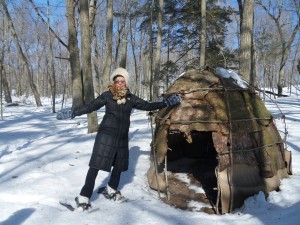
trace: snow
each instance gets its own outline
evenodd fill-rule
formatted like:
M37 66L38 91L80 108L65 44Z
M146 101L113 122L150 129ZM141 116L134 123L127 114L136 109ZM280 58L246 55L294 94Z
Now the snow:
M242 88L247 88L247 85L246 84L240 76L239 74L238 74L234 71L230 69L226 69L221 67L216 67L216 74L217 74L222 77L227 79L232 78L236 83L238 85Z
M279 192L271 192L267 198L261 193L247 199L242 207L229 214L219 215L210 215L203 212L185 211L166 205L159 200L157 193L148 187L146 173L149 167L149 156L151 137L151 129L146 112L136 111L132 113L129 137L130 160L129 170L122 175L120 187L123 194L132 201L118 204L105 199L97 194L97 189L105 185L108 180L108 173L100 171L96 181L96 187L91 200L93 206L101 209L89 214L82 212L70 212L58 204L59 200L67 199L72 201L78 194L83 185L94 140L96 134L87 134L87 120L85 115L72 120L60 121L56 120L55 114L51 113L51 99L43 99L43 107L37 108L28 101L17 106L4 107L4 120L0 121L0 225L7 225L54 225L104 225L147 224L208 225L268 225L300 225L300 140L299 136L300 124L300 100L295 96L274 100L284 114L288 131L287 146L293 155L293 174L290 178L282 180ZM265 103L271 112L278 115L280 111L273 102L269 100ZM284 130L283 120L279 118L275 121L282 135ZM99 121L103 115L103 110L99 110L98 115ZM189 204L199 207L199 203L192 202ZM57 101L57 109L62 104ZM183 181L188 178L181 176Z

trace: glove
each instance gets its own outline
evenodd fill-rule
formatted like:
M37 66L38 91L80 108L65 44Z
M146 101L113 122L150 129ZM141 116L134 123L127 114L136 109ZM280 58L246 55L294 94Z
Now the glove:
M172 95L166 99L164 101L167 106L167 107L175 105L180 103L181 101L181 97L175 94Z
M63 109L59 111L58 111L56 116L57 120L62 120L73 119L75 117L75 113L72 109L68 108L64 108L66 109Z

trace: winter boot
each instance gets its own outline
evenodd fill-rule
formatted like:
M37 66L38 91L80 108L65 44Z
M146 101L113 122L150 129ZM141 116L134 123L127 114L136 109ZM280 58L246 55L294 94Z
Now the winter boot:
M80 195L76 197L75 200L78 212L79 211L89 211L91 209L91 205L88 197L82 196Z
M117 202L123 202L125 199L124 195L123 197L120 191L117 191L113 189L109 186L107 184L107 187L102 191L102 195L103 194L105 198L116 201Z

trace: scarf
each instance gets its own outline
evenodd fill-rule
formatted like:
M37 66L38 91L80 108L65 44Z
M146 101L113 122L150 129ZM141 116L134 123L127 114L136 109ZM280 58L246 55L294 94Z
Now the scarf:
M110 90L113 96L113 99L117 101L117 104L125 104L126 102L126 98L125 98L128 91L128 88L126 87L118 87L114 84L112 84L108 86L109 92Z

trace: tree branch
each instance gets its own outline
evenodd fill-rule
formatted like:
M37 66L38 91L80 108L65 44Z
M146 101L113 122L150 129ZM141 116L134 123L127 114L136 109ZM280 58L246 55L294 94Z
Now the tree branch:
M58 40L62 45L68 49L68 46L58 35L51 27L50 24L47 23L42 16L36 6L32 0L28 0L32 5L37 14L44 24L48 27L49 27L49 28L51 32Z

